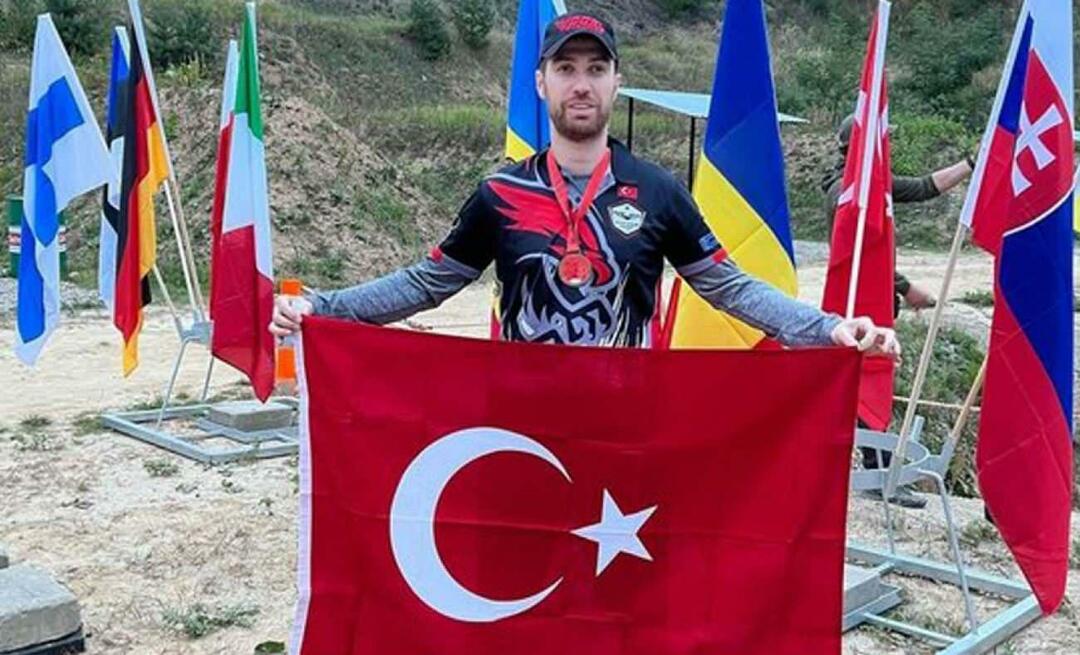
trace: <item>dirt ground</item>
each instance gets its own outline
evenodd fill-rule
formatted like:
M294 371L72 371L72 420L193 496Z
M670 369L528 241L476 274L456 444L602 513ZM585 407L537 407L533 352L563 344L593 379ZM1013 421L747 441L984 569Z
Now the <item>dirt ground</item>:
M45 568L72 589L81 602L90 653L153 655L249 655L260 642L287 640L295 597L296 509L296 462L291 458L213 467L202 466L95 426L91 418L104 409L131 407L159 396L179 346L167 314L154 309L142 336L142 366L129 380L120 377L118 339L102 313L90 310L66 317L35 371L26 369L13 360L10 324L0 334L0 506L0 539L14 560ZM1080 571L1073 570L1068 591L1070 600L1057 615L1040 621L997 651L1001 653L1080 653ZM936 631L959 631L963 623L962 597L950 587L892 576L889 581L902 587L908 602L899 616L921 619ZM997 535L983 526L981 503L956 498L955 509L965 536L965 555L978 567L1009 576L1018 574ZM411 326L462 335L484 336L488 287L476 284L438 310L416 317ZM941 510L934 501L926 511L902 513L898 532L901 551L948 560ZM194 640L167 624L166 615L190 612L200 603L211 609L253 610L249 627L232 626ZM896 637L878 629L860 628L844 636L845 654L932 653L925 644ZM853 496L849 524L851 537L880 545L885 540L881 506ZM962 256L953 295L990 287L991 263L986 257L972 253ZM943 255L908 253L901 256L900 269L935 288L940 280ZM178 390L191 397L199 395L208 360L204 349L195 346L183 366ZM817 303L825 270L820 262L800 269L803 298ZM244 393L236 373L220 365L213 376L212 395ZM985 311L952 306L948 318L976 328L987 323ZM1000 604L984 597L977 606L982 617ZM1080 514L1075 514L1073 536L1080 544Z

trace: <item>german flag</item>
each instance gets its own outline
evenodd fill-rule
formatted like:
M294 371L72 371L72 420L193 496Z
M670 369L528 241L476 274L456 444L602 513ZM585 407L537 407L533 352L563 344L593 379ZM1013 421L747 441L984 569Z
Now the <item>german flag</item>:
M143 55L145 49L140 41L143 37L141 25L133 24L129 30L132 40L131 65L122 104L121 128L124 135L124 144L119 215L117 230L117 266L114 321L123 338L123 372L126 377L138 366L138 337L143 323L143 307L150 302L149 275L156 262L156 235L154 197L168 176L168 167L161 122L157 114L151 93L151 84Z

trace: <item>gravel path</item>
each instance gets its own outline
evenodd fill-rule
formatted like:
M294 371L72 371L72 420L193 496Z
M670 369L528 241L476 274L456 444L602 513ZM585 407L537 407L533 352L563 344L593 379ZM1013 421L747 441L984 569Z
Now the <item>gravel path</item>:
M72 311L102 307L95 289L86 289L68 282L61 282L61 299L63 309ZM0 277L0 321L9 321L13 319L17 305L17 279L8 277Z

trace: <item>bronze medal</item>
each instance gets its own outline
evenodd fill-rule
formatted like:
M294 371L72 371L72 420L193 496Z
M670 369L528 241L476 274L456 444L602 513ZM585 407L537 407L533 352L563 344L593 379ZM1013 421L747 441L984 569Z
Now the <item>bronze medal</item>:
M608 149L595 167L578 206L571 208L565 181L553 154L549 151L547 158L547 166L556 201L567 222L567 231L565 239L565 253L558 262L557 270L560 281L568 287L580 288L593 282L595 271L592 263L582 251L580 233L580 226L584 219L609 168L611 153Z
M561 281L566 285L573 288L579 288L591 282L593 277L593 267L588 258L580 252L570 252L563 256L558 265L558 274Z

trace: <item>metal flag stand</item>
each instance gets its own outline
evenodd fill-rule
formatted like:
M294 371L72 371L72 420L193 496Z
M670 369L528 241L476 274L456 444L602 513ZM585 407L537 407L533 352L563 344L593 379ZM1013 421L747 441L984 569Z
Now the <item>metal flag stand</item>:
M188 346L194 344L211 347L212 323L208 316L198 281L198 273L180 199L182 195L166 137L163 130L161 136L169 173L164 190L192 314L190 327L185 326L157 266L152 270L171 314L180 342L170 376L163 391L161 407L153 410L103 413L101 418L104 425L120 433L205 464L219 464L239 460L289 456L298 453L298 434L296 426L297 402L291 398L274 399L264 407L252 407L247 414L289 412L288 425L246 430L213 419L213 407L207 402L214 363L212 352L209 359L199 403L178 407L171 406L177 378ZM132 55L142 57L155 114L161 117L160 106L147 51L138 0L128 0L133 24L138 36L139 50ZM180 421L192 433L186 436L163 428L164 421ZM226 447L211 447L214 440L230 442ZM231 41L229 56L236 57L236 43Z
M886 550L855 543L848 543L847 557L850 561L870 565L869 569L855 569L860 582L876 582L876 591L854 607L845 608L843 627L847 630L865 623L926 641L942 648L937 653L951 655L987 652L1039 618L1041 611L1034 596L1026 584L968 568L964 563L945 480L959 438L981 388L986 366L984 361L957 420L940 453L932 454L919 440L923 422L916 412L965 230L963 222L959 220L937 305L921 356L899 435L867 430L856 430L855 445L875 449L879 459L879 468L852 471L851 490L880 490L883 500L888 546ZM911 485L931 480L941 501L952 562L948 564L897 553L890 499L898 486ZM889 573L904 574L959 587L963 597L968 632L961 635L947 635L924 626L886 617L883 613L901 603L896 588L881 583L881 577ZM862 171L864 176L860 186L859 213L846 316L852 318L860 267L870 167L875 142L880 68L875 67ZM975 609L973 591L999 596L1007 600L1008 606L980 624ZM879 4L880 33L877 47L883 48L888 28L889 2ZM855 588L846 582L845 597L854 597ZM886 465L883 452L891 454L891 461Z
M920 639L941 647L938 654L951 655L988 652L1041 617L1041 610L1028 584L966 567L964 563L945 479L961 435L983 385L986 369L985 358L968 393L956 422L938 454L933 454L919 441L924 421L916 414L960 249L966 230L961 222L955 234L939 296L939 300L930 324L899 435L860 429L856 431L856 445L876 449L880 460L878 469L852 471L851 490L880 490L883 498L888 546L886 550L852 542L847 547L847 560L871 566L866 573L877 580L889 573L904 574L958 587L963 596L968 631L961 635L948 635L913 623L887 618L883 613L901 603L895 588L881 584L877 597L859 607L848 610L844 617L844 631L865 623ZM898 486L913 485L922 481L931 481L941 501L952 560L951 564L897 553L890 499ZM980 624L974 605L973 592L992 595L1006 601L1007 605ZM891 454L891 463L884 465L884 453Z
M266 412L279 413L288 408L289 418L286 425L252 430L243 430L215 419L214 406L208 403L209 390L214 364L213 354L209 358L199 403L176 407L170 406L181 366L189 345L201 345L210 350L213 323L205 317L201 304L201 297L192 298L192 321L189 328L185 326L169 295L168 288L156 267L154 273L173 318L180 342L170 376L163 390L161 407L149 410L105 413L101 417L104 425L120 433L204 464L222 464L239 460L260 459L294 455L298 452L297 401L292 397L273 398L264 406L250 408L248 415ZM193 434L183 435L164 426L166 421L183 424ZM223 439L228 446L215 447ZM184 241L177 242L183 248L187 239L185 231ZM173 214L174 225L179 221ZM189 264L194 271L194 260ZM174 210L170 201L170 214Z
M987 652L1019 632L1041 616L1041 610L1029 587L1024 583L970 568L964 562L945 479L962 428L978 390L985 367L985 362L949 439L938 454L933 454L919 440L923 422L921 418L915 418L906 449L904 464L896 467L898 485L904 486L932 480L942 505L952 560L949 564L897 552L889 503L885 504L888 547L882 549L850 541L847 548L847 560L870 566L867 575L878 580L891 572L959 587L964 599L967 632L960 635L949 635L912 623L886 617L884 613L901 603L896 588L880 583L879 592L858 607L847 608L842 625L845 631L865 623L920 639L940 647L939 655L955 655ZM896 453L899 439L897 435L858 429L855 444L890 453ZM884 490L889 469L853 470L851 482L851 490ZM1006 601L1007 605L980 623L972 597L975 592L992 595Z

